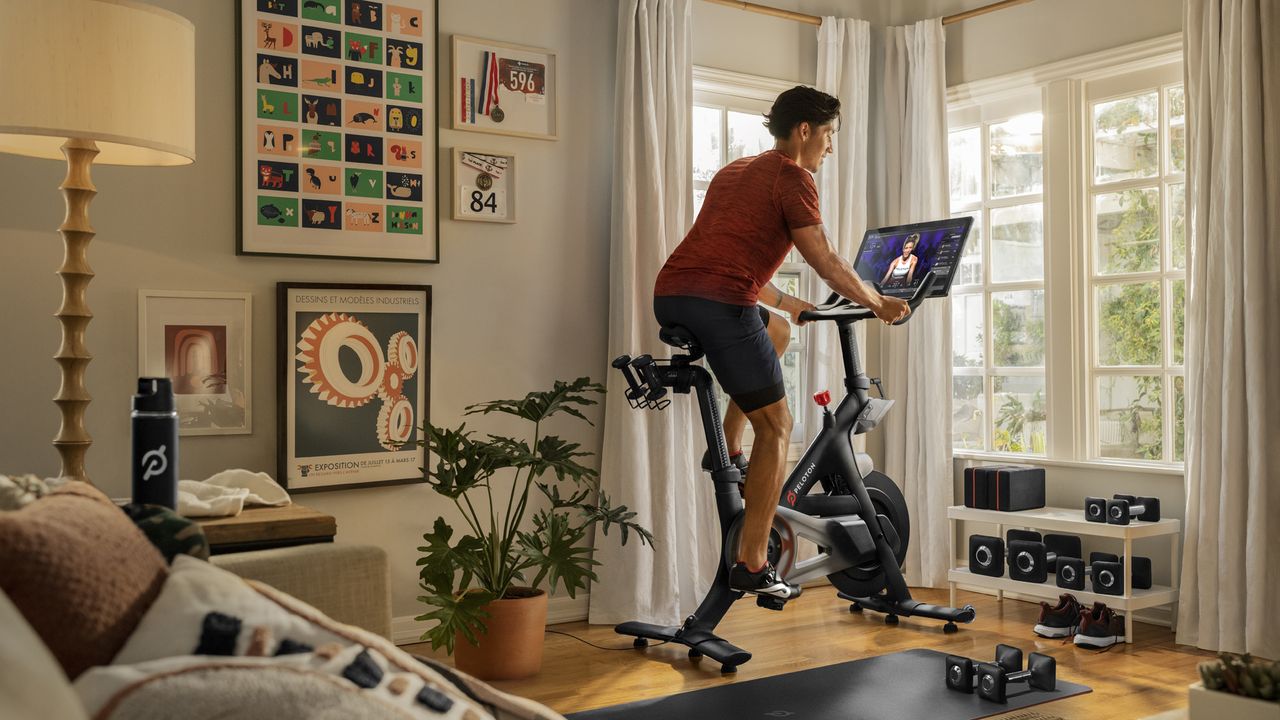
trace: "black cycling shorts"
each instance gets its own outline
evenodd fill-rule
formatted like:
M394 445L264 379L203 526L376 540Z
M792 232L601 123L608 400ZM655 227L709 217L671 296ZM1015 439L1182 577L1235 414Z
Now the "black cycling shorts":
M659 323L664 326L680 325L692 333L706 354L707 361L718 382L745 414L772 404L785 397L783 378L778 356L766 329L771 313L761 306L740 306L689 296L657 296L654 300L654 312Z

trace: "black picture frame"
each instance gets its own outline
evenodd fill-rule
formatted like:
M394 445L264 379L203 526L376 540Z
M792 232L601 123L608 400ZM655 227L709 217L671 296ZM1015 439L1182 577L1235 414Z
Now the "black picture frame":
M430 357L432 290L430 285L283 282L277 283L277 481L293 493L425 483L426 449L417 445L423 427L430 422ZM406 432L404 398L410 393L410 428ZM408 333L417 351L409 354L409 346L396 336ZM411 438L395 449L384 443ZM326 449L327 454L308 452L307 447ZM398 367L399 381L392 378L392 366ZM365 425L376 415L373 429ZM304 391L308 402L298 403ZM405 315L416 317L411 325Z

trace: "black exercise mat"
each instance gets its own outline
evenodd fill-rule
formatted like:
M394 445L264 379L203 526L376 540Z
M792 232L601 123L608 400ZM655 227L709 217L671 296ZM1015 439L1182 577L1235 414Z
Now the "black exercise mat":
M975 720L1092 691L1089 687L1058 679L1055 692L1032 690L1024 683L1009 685L1007 704L996 703L971 695L946 689L945 680L945 654L931 650L917 649L771 677L735 683L680 694L577 713L567 716L571 720L746 720L756 718L784 718L788 720Z

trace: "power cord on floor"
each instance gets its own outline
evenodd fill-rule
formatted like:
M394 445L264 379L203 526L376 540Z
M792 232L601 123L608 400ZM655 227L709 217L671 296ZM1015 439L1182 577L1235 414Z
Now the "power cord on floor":
M585 639L569 633L555 630L547 629L547 633L562 635L566 636L595 648L610 651L635 650L634 645L629 645L625 647L606 647L595 644ZM655 647L666 644L671 641L661 641L648 646Z

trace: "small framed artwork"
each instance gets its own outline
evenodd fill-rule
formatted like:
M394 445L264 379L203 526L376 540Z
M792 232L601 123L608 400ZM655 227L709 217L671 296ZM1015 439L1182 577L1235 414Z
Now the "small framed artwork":
M558 92L556 54L549 50L463 36L454 35L452 39L452 64L453 129L474 131L553 140L557 138Z
M514 154L454 148L453 153L453 219L490 222L511 223L516 222L516 159Z
M179 420L179 434L184 436L246 434L252 433L251 376L250 370L252 298L251 294L183 291L140 290L138 307L139 325L139 376L171 378Z
M275 255L415 262L439 262L437 47L438 0L236 0L237 21L238 254Z
M370 285L279 282L278 287L278 480L293 493L422 482L427 452L418 443L421 428L428 420L430 377L431 286L410 285Z

